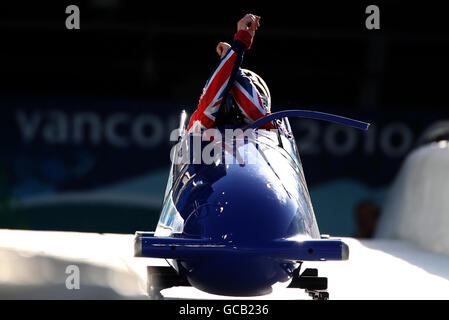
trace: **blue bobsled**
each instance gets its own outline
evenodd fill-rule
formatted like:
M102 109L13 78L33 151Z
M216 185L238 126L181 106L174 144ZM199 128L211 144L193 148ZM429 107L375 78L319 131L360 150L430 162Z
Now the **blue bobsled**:
M155 272L166 281L152 280L151 289L160 289L179 284L191 285L201 290L214 294L238 296L252 296L270 293L274 285L280 282L288 285L298 274L302 261L347 260L350 253L346 244L340 240L321 237L312 206L303 171L302 165L287 117L297 116L331 121L367 130L368 124L355 120L318 112L302 110L291 110L272 114L242 129L252 129L252 134L242 137L237 136L227 142L213 141L222 146L220 160L210 164L186 162L172 163L160 218L155 232L137 232L135 239L135 256L167 259L172 268L170 272ZM184 134L186 116L184 112L181 118L179 145L184 145L186 150L192 150L192 136ZM270 130L259 129L265 122L279 120L285 129ZM296 286L312 290L326 288L309 284ZM225 137L225 126L220 129ZM313 271L310 276L318 276ZM173 281L177 277L181 282Z

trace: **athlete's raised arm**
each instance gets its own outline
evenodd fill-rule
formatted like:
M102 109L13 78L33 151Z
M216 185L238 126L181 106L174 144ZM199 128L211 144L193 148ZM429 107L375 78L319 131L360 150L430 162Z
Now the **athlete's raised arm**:
M246 14L237 24L237 32L234 37L234 40L231 46L225 43L219 43L217 50L221 57L220 61L214 70L211 76L206 83L199 101L197 109L192 116L189 123L187 131L190 132L213 127L216 115L223 99L230 89L235 80L237 72L242 62L244 52L250 48L256 31L260 25L259 21L260 17L250 14Z

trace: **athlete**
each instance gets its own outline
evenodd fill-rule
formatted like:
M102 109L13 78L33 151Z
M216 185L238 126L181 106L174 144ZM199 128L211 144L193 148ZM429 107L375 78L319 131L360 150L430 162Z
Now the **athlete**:
M246 14L237 24L237 32L234 37L232 45L221 41L217 46L216 50L220 57L219 63L206 83L199 101L197 109L191 117L187 130L187 132L199 132L202 130L215 127L220 108L233 106L238 109L238 115L244 123L251 123L269 114L271 106L271 98L267 85L258 75L251 71L240 68L245 51L250 50L256 30L260 27L260 17L252 14ZM271 122L261 127L265 129L273 129L275 128Z

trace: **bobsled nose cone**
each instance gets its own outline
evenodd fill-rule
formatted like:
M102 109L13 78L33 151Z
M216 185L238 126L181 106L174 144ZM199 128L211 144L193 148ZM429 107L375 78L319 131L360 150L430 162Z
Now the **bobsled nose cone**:
M341 260L348 260L349 258L349 249L348 245L343 242L342 241L341 256Z

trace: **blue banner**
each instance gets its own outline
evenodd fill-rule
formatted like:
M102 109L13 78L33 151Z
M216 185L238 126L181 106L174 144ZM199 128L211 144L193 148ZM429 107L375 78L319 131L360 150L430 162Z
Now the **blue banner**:
M149 100L51 99L1 99L0 124L0 223L2 228L18 228L132 233L137 230L153 230L157 220L170 164L169 152L173 143L169 141L170 132L177 127L181 110L185 108L190 115L196 104ZM353 209L360 201L369 200L381 207L387 188L393 179L406 155L414 148L421 134L434 123L442 119L443 115L426 111L410 111L406 113L317 108L313 110L333 113L371 123L370 129L366 132L332 123L306 119L290 119L291 125L296 137L312 199L321 232L342 235L350 235L355 232ZM313 109L302 106L288 106L280 108L273 107L274 111L289 109Z

